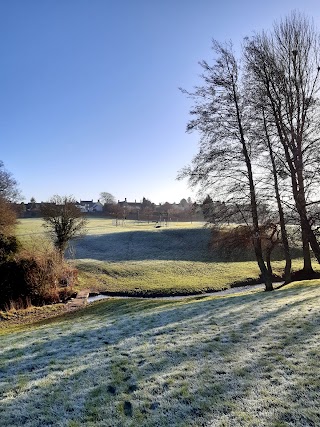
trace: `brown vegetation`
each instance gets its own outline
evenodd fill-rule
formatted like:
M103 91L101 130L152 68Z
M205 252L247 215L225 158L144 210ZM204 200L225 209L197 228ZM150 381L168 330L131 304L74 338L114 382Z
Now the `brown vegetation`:
M18 306L22 308L27 308L30 304L39 306L45 304L50 304L65 301L73 294L73 286L76 282L77 276L77 271L67 263L61 260L60 254L54 249L43 247L43 250L25 250L8 257L5 262L0 263L0 307L3 309Z
M13 207L12 206L5 198L0 196L0 233L7 236L13 233L15 225L16 225L16 213Z

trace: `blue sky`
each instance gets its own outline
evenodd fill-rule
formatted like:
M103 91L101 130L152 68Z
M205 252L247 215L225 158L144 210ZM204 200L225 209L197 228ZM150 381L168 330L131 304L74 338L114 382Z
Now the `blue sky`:
M296 9L313 18L316 26L320 27L320 6L318 1L272 0L265 2L256 1L176 0L0 0L0 135L1 153L0 158L19 182L26 202L33 196L38 201L47 200L54 194L73 195L78 199L97 199L102 191L111 192L117 199L140 200L144 196L155 202L178 202L182 197L194 196L185 182L176 182L177 171L190 162L197 149L197 135L185 134L190 102L177 88L191 89L199 80L200 68L197 61L213 58L210 47L212 37L221 41L232 39L238 47L243 37L261 29L271 28L273 22Z

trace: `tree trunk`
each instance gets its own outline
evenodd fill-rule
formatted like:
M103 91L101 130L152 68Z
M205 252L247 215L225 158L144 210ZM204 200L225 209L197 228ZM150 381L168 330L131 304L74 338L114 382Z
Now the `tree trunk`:
M292 263L290 249L286 227L285 222L284 212L282 206L279 188L278 176L275 162L273 150L268 131L267 126L265 115L263 110L264 127L271 161L273 178L274 178L274 186L279 216L279 220L281 232L281 237L284 251L285 261L284 277L285 283L289 283L291 280L291 273ZM271 251L270 256L271 258Z
M272 270L271 259L272 248L271 246L266 249L266 263L269 274L272 276L273 272Z
M306 230L304 229L301 234L302 238L303 259L303 271L307 274L312 273L313 271L311 257L310 251L308 238L307 235Z
M310 243L311 248L319 264L320 262L320 247L313 230L311 226L307 215L304 184L302 168L300 164L297 173L297 179L299 187L299 192L296 197L296 205L300 216L301 226L303 234L303 247L304 253L309 254L309 259L305 259L306 265L304 268L308 273L313 271L311 263L311 260L309 244Z
M318 243L315 237L307 216L306 207L305 192L303 174L303 169L301 157L301 153L300 156L296 156L299 160L296 161L296 169L297 173L296 184L293 189L293 193L296 206L300 219L302 238L303 250L304 262L303 271L307 274L312 274L313 272L310 250L309 241L312 246L315 254L317 253L319 257L317 257L318 262L320 262L320 248Z
M280 115L269 90L268 95L271 102L273 112L276 126L279 138L284 150L286 161L290 171L290 176L292 188L292 192L296 207L299 216L302 236L304 265L303 270L306 274L310 274L313 272L310 253L309 245L308 243L312 234L314 235L310 226L310 232L308 228L310 225L307 217L304 190L304 184L302 171L302 167L296 162L293 161L289 151L289 145L283 123L282 123L279 117ZM313 241L315 248L319 245ZM320 261L320 247L319 249L319 263Z
M243 130L242 125L238 102L235 85L233 82L233 91L234 99L237 115L237 119L244 158L247 169L249 185L250 195L251 214L252 218L253 226L253 237L254 249L256 258L261 274L263 280L265 284L265 291L273 291L272 277L267 268L264 261L263 256L259 224L258 216L257 203L255 191L255 187L253 178L252 167L250 157L248 152Z

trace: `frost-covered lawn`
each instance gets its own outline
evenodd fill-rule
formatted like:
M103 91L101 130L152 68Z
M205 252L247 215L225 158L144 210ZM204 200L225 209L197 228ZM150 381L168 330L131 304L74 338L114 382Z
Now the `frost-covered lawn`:
M180 301L120 300L98 302L81 311L53 320L21 329L2 330L0 353L0 425L33 427L56 426L120 426L158 426L274 426L320 426L320 343L319 324L320 281L314 281L286 287L272 293L261 293L211 298L198 298Z

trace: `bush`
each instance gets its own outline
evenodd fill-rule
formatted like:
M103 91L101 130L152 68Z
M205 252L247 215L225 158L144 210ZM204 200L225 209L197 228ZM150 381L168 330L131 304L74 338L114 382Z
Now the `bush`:
M212 227L209 248L214 251L221 260L232 261L243 261L254 260L255 258L251 237L248 227L239 225L235 227Z
M10 260L0 263L0 308L2 308L11 301L16 301L20 299L24 300L28 295L28 291L25 280L24 275L24 271L23 267L21 263L14 260Z
M16 213L12 204L7 201L1 194L1 190L0 192L0 233L3 235L10 235L14 232L17 221L16 220ZM1 174L1 161L0 163L0 176Z
M38 250L31 250L22 252L13 259L0 263L0 307L3 308L10 303L20 300L26 304L29 299L33 305L40 305L56 303L67 300L73 292L72 288L77 278L76 270L64 261L61 258L56 250L45 247L42 251Z
M15 236L8 236L4 234L0 233L0 263L8 260L14 256L18 251L19 247L19 244Z

